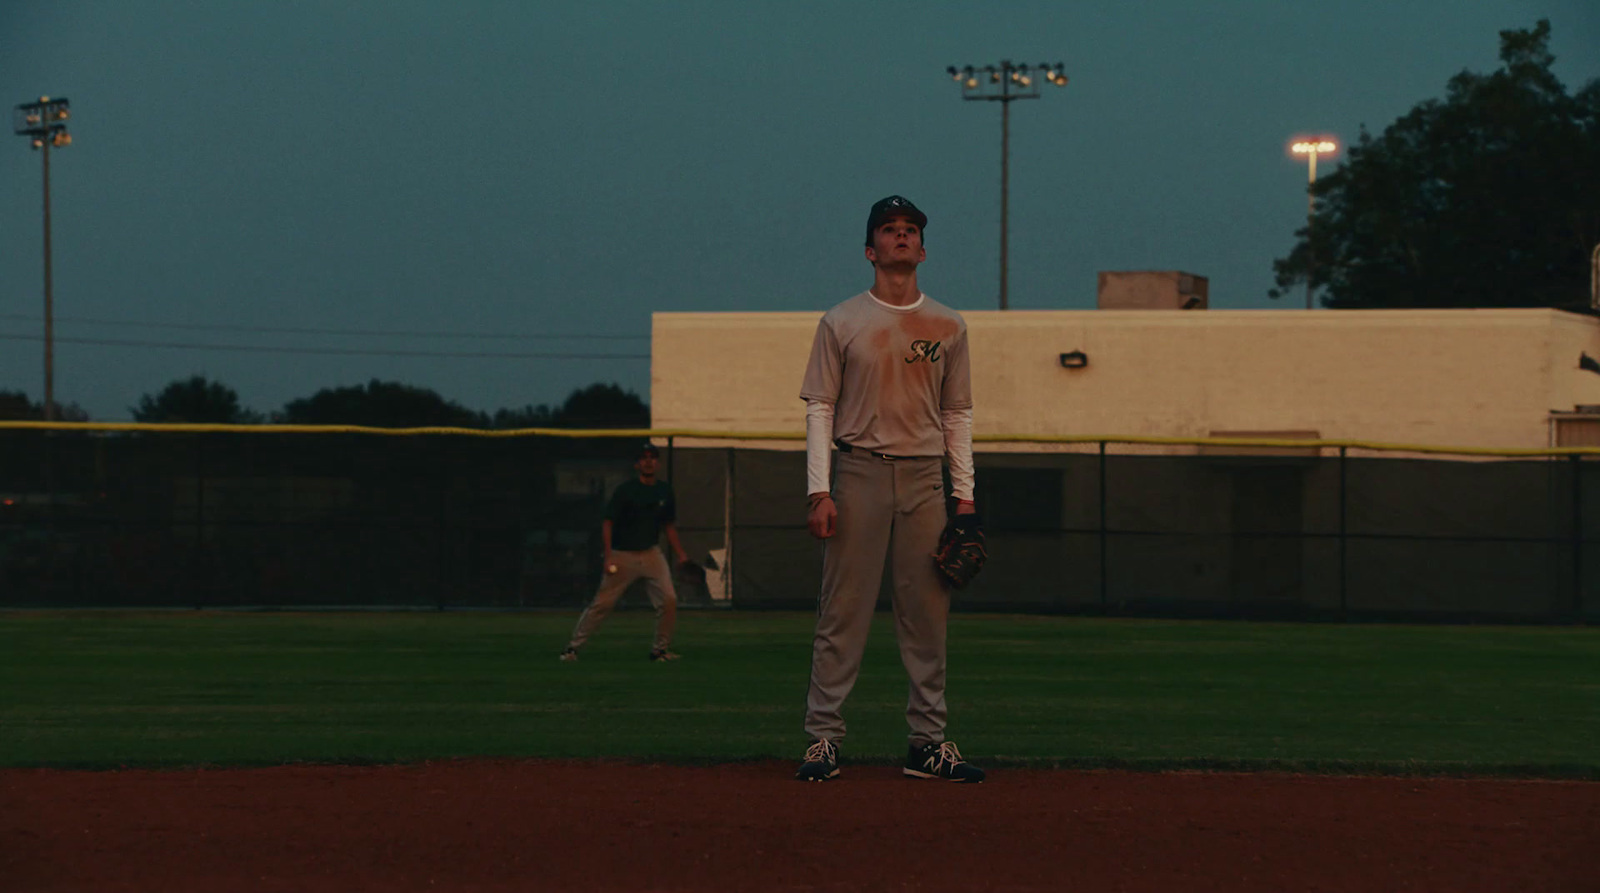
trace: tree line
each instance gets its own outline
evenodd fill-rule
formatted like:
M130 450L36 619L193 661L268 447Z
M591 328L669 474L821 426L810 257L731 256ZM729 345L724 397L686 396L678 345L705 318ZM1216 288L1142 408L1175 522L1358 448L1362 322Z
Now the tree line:
M1305 282L1322 291L1324 306L1335 308L1549 307L1588 311L1591 255L1600 243L1600 78L1571 93L1553 73L1549 20L1540 20L1533 29L1500 31L1500 68L1487 74L1464 71L1449 80L1444 98L1421 102L1375 137L1363 127L1342 164L1314 184L1315 211L1289 255L1274 262L1276 287L1269 294L1279 298Z
M377 427L453 427L491 429L545 428L649 428L649 405L633 392L612 383L597 383L573 390L561 404L498 409L491 413L469 409L426 388L374 379L363 385L321 389L309 397L289 401L281 409L266 415L243 406L235 389L200 375L174 381L157 393L144 395L129 411L135 421L150 423L184 423L354 425ZM43 420L44 405L29 400L25 392L0 390L0 420ZM66 421L90 421L88 413L75 404L57 404L57 418Z

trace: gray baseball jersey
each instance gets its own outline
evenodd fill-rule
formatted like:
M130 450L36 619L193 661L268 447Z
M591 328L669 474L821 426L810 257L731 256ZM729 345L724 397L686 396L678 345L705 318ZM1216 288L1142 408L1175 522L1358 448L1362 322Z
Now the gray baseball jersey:
M799 396L835 404L833 436L855 447L899 456L941 456L944 452L941 410L972 408L966 324L958 313L923 294L915 306L903 308L887 305L865 291L829 310L819 323Z
M801 393L803 399L835 403L833 437L858 449L837 454L831 491L837 510L837 532L825 542L823 575L804 728L809 739L842 740L846 731L842 707L858 676L886 561L892 566L896 634L910 683L906 713L912 746L943 742L947 715L945 700L946 638L949 594L930 560L946 518L941 460L945 450L941 411L972 408L966 326L959 314L923 295L911 308L886 305L867 291L828 310L818 325ZM916 458L884 459L872 454Z

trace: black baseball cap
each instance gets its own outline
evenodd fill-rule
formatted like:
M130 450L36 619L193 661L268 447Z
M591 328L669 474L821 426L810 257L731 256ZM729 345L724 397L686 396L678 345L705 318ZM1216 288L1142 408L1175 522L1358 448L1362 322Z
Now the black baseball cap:
M639 457L650 456L659 458L660 453L658 448L652 441L645 441L641 446L639 453Z
M871 246L873 232L885 222L895 217L907 217L921 229L926 229L927 217L911 201L899 195L892 195L880 200L872 206L866 228L866 246Z

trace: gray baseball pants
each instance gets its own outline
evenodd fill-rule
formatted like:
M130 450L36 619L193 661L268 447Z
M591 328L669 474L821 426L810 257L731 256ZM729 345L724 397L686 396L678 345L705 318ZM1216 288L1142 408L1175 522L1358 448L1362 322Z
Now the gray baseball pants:
M633 581L642 577L646 580L646 592L655 610L656 620L652 650L665 650L669 647L675 625L676 594L667 562L659 547L634 551L613 550L611 559L618 569L616 573L606 573L593 599L581 614L568 647L576 651L584 644L611 612L621 595Z
M950 592L935 570L932 557L947 519L941 458L883 459L861 450L835 454L833 496L838 515L835 534L824 543L824 564L804 729L809 738L843 739L846 727L840 711L858 676L887 559L892 560L893 579L892 600L899 651L910 682L906 713L912 745L943 742L947 718L945 697L947 624Z

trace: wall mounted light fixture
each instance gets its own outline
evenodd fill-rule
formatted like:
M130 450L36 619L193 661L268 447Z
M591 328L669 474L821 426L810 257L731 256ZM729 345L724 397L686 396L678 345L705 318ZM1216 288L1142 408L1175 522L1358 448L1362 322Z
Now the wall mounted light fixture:
M1082 351L1072 351L1059 354L1059 362L1062 367L1070 369L1075 368L1082 368L1088 366L1088 356Z

